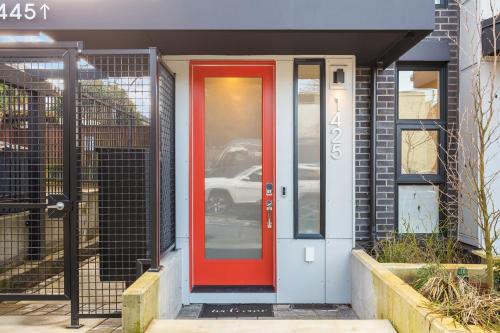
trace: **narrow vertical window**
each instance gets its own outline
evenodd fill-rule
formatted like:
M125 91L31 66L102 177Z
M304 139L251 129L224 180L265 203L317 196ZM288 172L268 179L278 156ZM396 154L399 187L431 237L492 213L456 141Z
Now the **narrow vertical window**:
M294 68L295 109L294 114L294 128L295 134L294 151L294 224L295 238L324 238L324 194L323 187L324 167L324 136L325 112L324 89L325 85L324 60L320 59L309 59L307 60L296 60Z
M400 233L433 233L439 231L440 213L440 187L444 184L445 176L441 164L445 147L445 134L442 129L446 126L445 118L446 110L444 82L445 76L445 68L422 65L405 66L400 64L398 72L398 97L397 140L397 181L398 229Z

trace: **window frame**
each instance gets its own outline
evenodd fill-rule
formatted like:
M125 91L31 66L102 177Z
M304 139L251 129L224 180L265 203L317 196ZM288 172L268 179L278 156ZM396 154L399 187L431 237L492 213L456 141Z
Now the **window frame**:
M439 3L435 4L436 8L440 8L439 9L443 8L447 8L448 6L448 0L439 0Z
M399 185L434 185L438 187L439 191L439 217L438 226L441 231L443 227L444 214L441 208L446 198L441 192L446 185L446 170L442 162L446 159L447 141L447 135L446 131L447 119L448 102L447 93L447 74L448 72L446 63L430 63L409 62L405 63L397 63L395 70L395 107L396 111L395 124L395 151L396 175L394 185L394 192L395 232L400 233L399 227L400 223L399 218ZM435 71L439 73L439 109L440 119L399 119L399 76L400 71ZM405 130L438 130L438 174L401 174L402 162L401 164L402 132Z
M442 147L445 147L445 136L441 127L441 125L431 124L421 124L417 125L403 124L398 124L396 127L396 147L398 156L397 157L397 169L396 178L399 184L420 183L423 181L428 184L429 182L436 183L440 183L444 182L444 171L445 169L442 162L446 156L445 152ZM436 131L438 134L438 145L439 143L437 159L438 157L438 172L435 174L403 174L402 171L401 153L402 149L402 131Z
M325 239L325 197L326 155L325 147L326 132L326 62L324 58L305 58L303 59L294 59L293 70L293 106L294 104L293 118L293 207L294 239ZM299 233L299 216L298 212L299 208L298 201L298 171L299 140L298 133L298 69L300 65L320 65L320 232L312 234Z

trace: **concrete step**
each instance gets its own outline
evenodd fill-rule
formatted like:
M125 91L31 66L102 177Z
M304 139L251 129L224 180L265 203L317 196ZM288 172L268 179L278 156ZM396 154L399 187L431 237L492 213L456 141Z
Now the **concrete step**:
M147 333L162 333L166 332L185 333L232 333L236 332L241 333L267 332L278 333L348 333L352 332L389 333L397 333L388 320L268 320L264 319L258 320L227 319L213 320L208 320L198 319L196 320L154 320L147 329Z

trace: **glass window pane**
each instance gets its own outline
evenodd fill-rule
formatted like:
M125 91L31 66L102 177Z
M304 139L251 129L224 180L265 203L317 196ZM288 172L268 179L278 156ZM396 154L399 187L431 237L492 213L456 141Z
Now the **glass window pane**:
M298 179L298 221L298 234L320 234L321 230L320 225L320 184L321 142L320 137L321 127L321 123L320 119L321 115L321 81L320 76L321 66L318 64L310 65L299 65L297 74L298 80L297 84L298 90L297 94L298 108L297 123L298 139L298 169L297 177Z
M439 159L438 158L439 136L437 130L402 130L401 135L401 174L438 174Z
M432 120L440 118L440 107L439 84L440 80L439 75L439 71L399 71L399 119L423 119Z
M439 215L439 187L432 185L399 185L398 205L399 227L399 233L430 233L438 231Z
M262 210L261 206L262 190L262 78L244 78L228 77L226 78L205 78L205 258L210 259L256 259L262 257Z

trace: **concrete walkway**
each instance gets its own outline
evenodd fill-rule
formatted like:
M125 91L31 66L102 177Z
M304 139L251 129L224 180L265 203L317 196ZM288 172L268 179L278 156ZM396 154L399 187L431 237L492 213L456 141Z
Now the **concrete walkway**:
M350 307L341 305L328 309L298 309L290 305L274 305L275 318L234 318L213 320L197 319L202 305L190 305L183 308L177 320L158 320L153 322L148 329L148 333L178 332L183 333L232 333L236 331L240 333L261 332L284 333L327 333L359 332L380 333L396 333L388 321L378 320L374 321L358 320ZM120 318L98 319L81 319L82 328L74 330L69 330L65 328L69 321L69 303L64 301L46 302L30 302L0 302L0 332L31 333L122 333Z
M358 333L362 332L379 333L396 333L389 321L385 320L249 320L245 321L241 320L199 320L154 320L147 329L147 333L162 333L166 332L185 333L258 333L262 332L283 333L347 333L354 332Z
M47 316L40 316L36 317L30 316L0 316L0 332L25 333L82 333L87 332L100 325L105 319L81 319L80 321L83 326L81 328L68 330L66 327L69 323L69 316L45 315ZM105 327L101 327L102 330Z
M68 301L54 301L50 302L44 301L20 301L18 302L0 302L0 333L7 333L81 333L85 332L94 333L121 333L121 318L81 318L79 323L83 325L80 329L67 329L66 327L70 321L70 306Z

